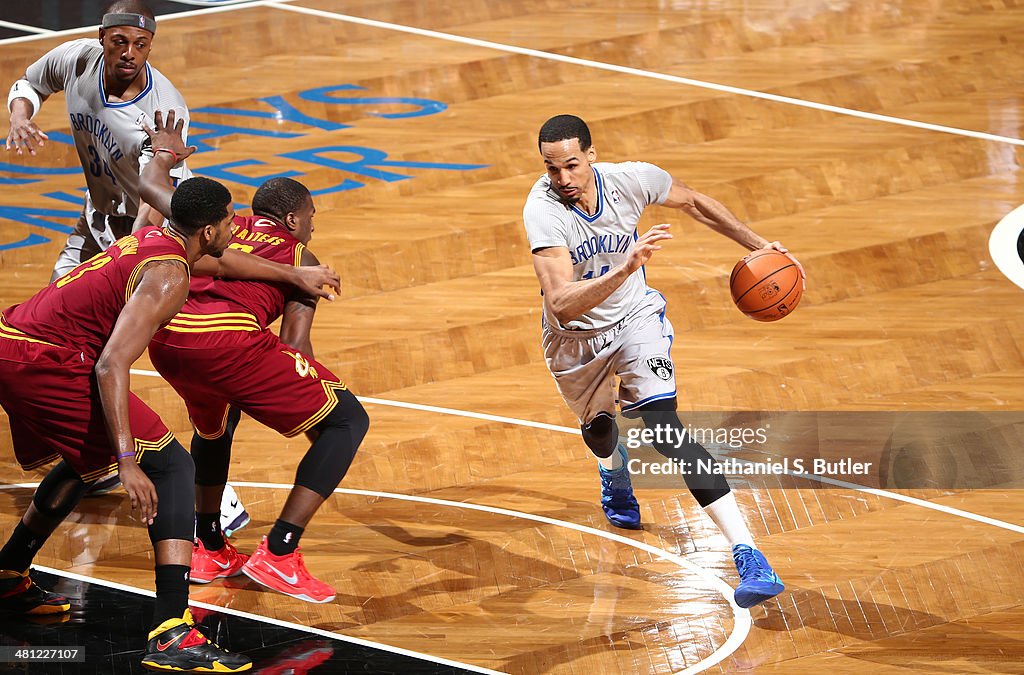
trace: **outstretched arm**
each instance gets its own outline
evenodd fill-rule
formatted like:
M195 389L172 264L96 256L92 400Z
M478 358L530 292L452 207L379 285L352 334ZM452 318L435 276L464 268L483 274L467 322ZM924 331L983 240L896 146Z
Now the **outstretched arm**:
M193 273L200 276L217 276L234 279L279 282L296 286L302 292L331 300L335 297L330 288L340 293L340 277L327 266L312 266L304 269L272 262L247 253L228 248L220 258L205 256L193 265ZM191 155L196 150L195 146L186 146L183 140L184 120L176 120L174 110L167 112L165 123L162 111L157 111L154 116L154 128L142 125L152 142L154 156L145 167L140 177L140 198L168 219L172 219L171 201L175 190L170 177L170 171L177 163Z
M594 308L606 299L633 273L646 263L661 246L657 242L673 238L666 223L653 227L637 240L625 263L614 268L602 276L585 280L573 281L573 270L569 250L564 247L541 248L533 252L533 264L547 304L560 323L564 324Z
M185 302L188 290L188 273L179 261L154 261L144 267L137 286L122 310L94 370L96 375L104 416L117 460L121 481L129 495L133 509L139 508L143 523L152 524L157 512L157 496L153 484L136 464L135 443L130 424L129 404L130 368L146 349L154 333L177 313Z
M172 110L167 113L165 124L162 111L156 111L154 117L154 129L143 124L143 129L151 139L153 156L140 174L139 191L141 200L159 212L167 219L171 219L171 199L175 190L169 173L177 163L193 154L196 150L196 146L187 146L183 140L184 119L176 120L176 113Z
M300 292L333 301L336 295L332 291L340 294L341 286L340 277L333 269L326 265L321 265L298 267L272 262L261 257L231 248L225 250L221 258L206 256L199 259L193 266L193 273L200 276L214 276L232 279L286 283L295 286Z
M668 197L661 205L678 209L717 232L726 236L750 250L769 248L777 250L791 258L800 271L802 277L806 277L803 268L779 241L769 241L746 226L725 206L711 197L693 189L678 179L674 179Z

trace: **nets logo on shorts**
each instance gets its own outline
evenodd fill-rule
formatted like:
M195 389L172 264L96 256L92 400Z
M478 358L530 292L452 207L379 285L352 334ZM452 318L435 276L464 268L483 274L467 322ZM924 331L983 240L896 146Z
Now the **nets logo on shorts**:
M648 359L646 362L648 366L656 376L667 382L673 375L673 365L670 359L663 357L654 357Z

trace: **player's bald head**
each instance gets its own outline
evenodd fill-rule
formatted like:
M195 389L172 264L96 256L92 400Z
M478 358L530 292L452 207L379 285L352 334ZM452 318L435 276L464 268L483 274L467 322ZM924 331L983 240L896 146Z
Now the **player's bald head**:
M115 0L104 9L104 14L138 14L152 19L156 19L152 11L145 3L140 0Z

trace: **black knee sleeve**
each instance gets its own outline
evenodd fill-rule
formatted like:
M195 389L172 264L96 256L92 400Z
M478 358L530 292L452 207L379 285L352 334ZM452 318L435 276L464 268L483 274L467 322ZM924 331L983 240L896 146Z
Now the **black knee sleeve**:
M604 412L600 412L589 423L581 426L583 440L594 455L600 458L609 458L617 446L619 431L614 415Z
M192 459L195 465L195 481L197 485L206 486L218 486L226 483L229 471L231 446L234 432L240 420L241 411L232 405L228 412L224 433L216 439L207 439L194 432L191 444L191 451Z
M672 429L672 434L661 434L663 440L652 443L656 450L664 456L675 461L683 461L689 470L684 473L684 479L688 488L701 507L705 507L731 491L727 481L721 474L708 474L697 472L697 462L714 463L714 459L700 443L694 441L685 429L676 412L676 398L654 401L637 410L642 418L645 426L650 429ZM666 440L673 439L673 443Z
M154 543L164 540L175 539L192 541L194 535L195 519L195 467L190 455L178 441L174 441L159 451L146 451L138 464L154 484L158 499L157 516L149 527L150 540Z
M39 513L49 519L61 521L68 516L82 498L88 488L88 484L84 483L81 478L63 459L52 469L47 474L40 483L33 497L33 505Z
M296 473L295 484L313 491L326 499L331 495L346 473L369 427L369 418L362 406L353 394L347 390L337 391L338 402L328 415L314 427L317 437L298 466Z

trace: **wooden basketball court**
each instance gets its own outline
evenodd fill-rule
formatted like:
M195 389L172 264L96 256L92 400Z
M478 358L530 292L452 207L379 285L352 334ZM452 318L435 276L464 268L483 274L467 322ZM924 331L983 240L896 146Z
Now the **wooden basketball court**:
M737 578L727 544L682 485L638 489L646 528L634 533L609 527L599 510L596 468L546 370L540 347L541 300L521 219L525 196L543 168L536 146L537 128L554 113L575 113L590 122L600 160L649 160L724 203L761 235L784 242L807 268L807 290L798 311L776 324L751 322L732 306L727 277L744 250L678 212L651 208L640 229L670 221L675 237L648 265L649 283L668 298L681 413L813 412L1024 412L1024 318L1021 292L989 258L989 232L1024 200L1020 74L1024 68L1024 9L1019 3L960 0L793 2L667 2L650 0L368 1L300 0L224 7L162 19L150 61L177 85L193 110L194 172L222 180L244 205L264 176L289 172L314 190L318 212L312 250L341 271L345 293L333 304L321 303L312 336L316 353L364 399L373 426L350 472L302 538L309 569L339 590L335 602L315 606L242 583L193 587L194 600L428 655L469 667L509 673L1024 673L1024 508L1019 458L989 469L999 478L976 490L950 485L864 491L790 478L735 492L761 547L788 586L783 596L747 612L729 604ZM32 160L7 153L0 171L0 307L22 301L43 286L80 206L81 171L73 147L55 140ZM85 502L36 558L40 566L151 590L150 544L121 491ZM251 551L276 518L306 445L244 420L236 437L231 479L254 521L234 538L241 551ZM132 385L186 445L191 432L183 404L142 360ZM11 83L45 50L89 31L0 42L0 82ZM0 528L6 538L29 501L30 486L0 490ZM14 464L6 416L0 416L1 479L8 485L39 482ZM884 432L843 428L843 457L884 446ZM69 131L59 95L36 118L45 131ZM1001 436L1020 441L1020 423Z

